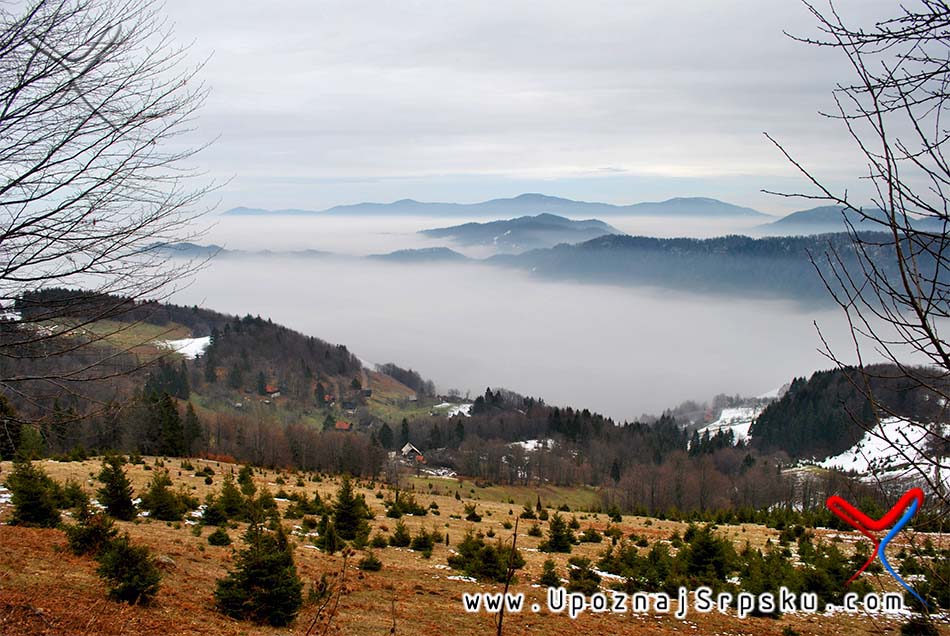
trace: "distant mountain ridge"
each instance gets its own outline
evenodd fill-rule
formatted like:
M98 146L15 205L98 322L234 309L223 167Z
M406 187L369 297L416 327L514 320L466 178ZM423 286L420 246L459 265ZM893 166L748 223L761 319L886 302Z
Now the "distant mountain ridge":
M548 279L632 286L650 286L704 293L739 295L743 297L762 297L785 298L808 302L831 302L831 297L815 269L816 265L829 280L834 280L827 252L836 252L847 267L860 271L850 236L846 232L828 235L754 238L735 235L709 239L678 238L668 239L622 235L609 235L574 245L559 245L553 248L533 250L517 255L497 255L483 261L488 264L520 269ZM883 271L893 276L893 251L882 239L879 245L868 246L867 253ZM886 235L865 233L870 240Z
M533 215L544 213L583 216L631 215L644 216L699 217L713 218L730 217L760 217L764 220L770 216L756 210L705 197L680 197L658 202L644 202L626 205L618 205L600 202L579 201L536 193L526 193L510 198L498 198L476 203L426 202L404 199L388 203L366 202L337 206L317 211L294 209L268 210L257 208L237 207L222 213L229 216L245 216L278 215L291 216L355 214L364 215L413 214L422 216Z
M483 223L471 222L455 226L423 230L418 233L433 239L447 239L462 245L473 245L490 246L502 252L524 251L530 249L552 247L560 243L578 243L609 234L622 234L623 232L598 219L574 220L548 213L543 213L535 216L526 216Z
M864 213L868 218L852 210L837 206L820 206L815 208L795 212L775 221L757 227L753 230L758 234L773 235L803 235L820 234L846 231L848 223L858 231L867 231L871 232L886 231L886 216L882 210L873 208L864 209ZM942 232L942 222L932 218L922 218L913 223L914 227L920 230Z

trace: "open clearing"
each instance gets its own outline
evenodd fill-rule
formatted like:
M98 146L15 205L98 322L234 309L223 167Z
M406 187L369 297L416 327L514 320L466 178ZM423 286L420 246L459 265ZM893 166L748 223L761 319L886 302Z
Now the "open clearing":
M51 634L305 634L316 608L307 604L291 629L275 629L234 621L214 612L212 590L232 563L233 547L239 547L243 526L228 530L236 545L218 548L207 544L208 527L197 537L190 523L175 524L141 518L134 522L116 524L134 539L175 562L165 566L161 591L152 607L130 607L107 600L92 559L70 554L62 531L0 526L0 632L5 636ZM463 592L501 590L501 585L472 583L448 578L457 574L445 566L451 548L437 544L430 559L408 549L388 548L375 551L385 565L380 572L360 572L356 567L359 553L347 562L343 595L329 634L389 635L395 617L396 634L435 634L482 635L495 632L491 615L465 613L460 602ZM557 635L601 633L620 634L782 634L786 625L803 635L898 634L902 617L867 616L863 614L791 615L778 619L739 619L733 615L691 613L685 620L657 614L584 614L575 621L543 611L506 616L505 633ZM420 525L447 533L454 546L471 526L505 539L512 535L501 524L516 517L524 504L534 505L539 491L533 489L479 488L467 480L407 478L419 504L438 503L440 515L402 518L413 533ZM534 584L548 555L537 551L540 539L524 533L533 522L522 520L517 543L527 562L511 591L525 593L527 607L536 602L544 605L544 590ZM295 535L297 567L306 587L325 574L332 577L342 569L342 555L329 556L310 546L305 537ZM333 478L297 483L297 474L269 470L254 472L258 485L272 491L319 493L325 500L333 497L339 482ZM213 486L181 467L182 459L164 460L172 478L203 500L206 493L219 490L222 473L239 467L209 460L190 460L196 470L209 466L215 471ZM55 480L77 479L93 497L100 463L96 460L63 463L48 460L39 462ZM625 535L634 532L654 543L686 529L685 523L626 516L620 526ZM747 541L760 547L778 534L760 525L721 526L718 530L741 547ZM358 486L374 514L373 532L391 530L396 521L385 516L378 485L363 480ZM539 492L545 504L588 500L589 492L568 493L544 488ZM146 458L146 465L125 466L138 492L151 477L155 458ZM583 528L591 526L603 531L609 523L606 515L574 512ZM605 544L581 544L571 553L596 560ZM465 503L475 503L484 520L474 525L461 518ZM566 571L568 554L553 555L562 576ZM860 538L855 532L839 537L844 547ZM2 479L12 468L8 461L0 465ZM283 521L288 531L300 521L287 519ZM0 505L0 518L9 515L9 506ZM818 530L827 538L840 533ZM874 581L883 585L886 575ZM277 501L282 510L288 503Z

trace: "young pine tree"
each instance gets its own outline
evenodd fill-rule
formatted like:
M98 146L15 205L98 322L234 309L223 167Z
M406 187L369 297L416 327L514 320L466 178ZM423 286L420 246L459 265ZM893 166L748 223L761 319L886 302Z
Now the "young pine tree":
M344 475L333 510L333 523L339 538L346 540L355 540L359 534L368 534L369 529L366 521L368 510L365 502L361 496L357 496L354 492L352 482L348 475Z
M203 435L203 430L200 422L192 404L188 403L183 423L183 436L184 440L183 449L186 454L195 453L197 444L201 441Z
M109 589L109 595L113 600L125 602L131 605L140 604L144 605L149 603L158 591L161 576L146 546L132 546L128 534L112 541L98 556L99 565L97 572L106 582Z
M171 489L172 483L167 470L157 470L150 481L147 489L141 496L141 506L150 513L151 517L166 521L179 521L186 511L187 507L178 494Z
M35 466L29 460L21 460L14 463L14 469L6 483L12 493L12 503L14 507L11 523L15 525L46 527L55 527L60 521L60 514L57 504L58 485L39 467Z
M235 568L224 578L219 580L214 594L218 610L231 617L277 627L286 626L294 620L302 603L302 585L293 562L292 549L282 528L278 523L275 532L265 531L258 522L253 520L243 538L247 547L238 554Z
M559 575L557 574L555 562L551 559L548 559L544 562L542 574L538 581L540 585L548 587L561 587L561 580Z
M102 468L98 476L99 481L104 485L96 492L100 504L105 507L107 513L117 519L128 521L134 519L136 512L135 506L132 501L133 488L123 468L123 459L117 455L110 455L104 458Z
M567 524L559 513L556 513L550 517L547 540L539 546L542 551L567 553L571 552L574 536L572 531L568 528Z

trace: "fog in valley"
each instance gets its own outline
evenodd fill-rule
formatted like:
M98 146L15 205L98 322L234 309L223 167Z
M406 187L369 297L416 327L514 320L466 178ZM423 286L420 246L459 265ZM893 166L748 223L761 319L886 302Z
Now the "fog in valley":
M707 400L719 392L754 396L775 389L791 379L831 365L818 351L820 341L813 322L817 320L826 336L846 354L849 341L840 312L830 308L810 309L792 301L769 301L696 295L666 290L543 281L526 273L479 264L405 264L368 260L356 256L413 247L450 245L416 236L416 229L456 224L469 219L395 218L230 217L219 217L201 240L232 249L286 251L308 249L332 251L341 257L296 258L278 255L215 258L173 301L236 314L258 314L303 332L348 347L368 363L392 362L415 369L436 382L440 390L454 388L477 395L487 386L501 386L557 404L589 408L622 420L659 412L686 399ZM676 226L643 218L609 218L611 224L627 232L652 225L651 234L705 236L741 230L718 223L678 221Z
M507 217L497 215L476 217L448 216L443 217L427 216L294 216L290 215L258 216L225 216L202 217L196 225L196 231L203 232L199 242L206 244L213 243L228 249L254 251L295 251L309 249L349 255L364 255L385 253L401 249L415 249L439 246L446 246L473 258L483 258L495 253L477 246L460 246L444 240L432 240L418 234L419 230L454 226L472 221L483 223ZM705 238L730 234L748 234L754 227L773 220L767 217L749 218L691 218L672 224L668 218L633 216L606 216L601 219L626 234L659 237L684 237Z

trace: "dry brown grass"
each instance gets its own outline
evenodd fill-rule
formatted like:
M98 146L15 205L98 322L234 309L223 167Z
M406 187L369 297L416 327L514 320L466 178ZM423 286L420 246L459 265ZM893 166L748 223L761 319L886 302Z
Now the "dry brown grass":
M188 525L141 519L136 522L117 524L136 541L149 546L157 554L170 556L176 564L165 570L162 587L152 607L132 607L108 601L91 559L69 554L62 531L0 526L0 635L15 636L30 634L161 634L165 636L192 634L304 634L317 608L308 605L291 629L273 629L230 620L213 611L214 582L225 574L232 561L232 548L207 545L208 528L196 538ZM461 607L461 594L475 590L499 591L502 586L451 580L446 564L449 548L438 545L429 560L408 549L389 548L375 551L384 563L383 571L363 573L355 567L360 555L350 559L345 587L329 633L357 635L389 635L392 623L391 603L394 596L397 634L494 634L491 616L467 614ZM780 634L787 624L803 635L836 634L898 633L899 621L865 616L792 616L781 619L740 619L726 615L689 616L684 620L655 615L583 615L574 622L563 616L528 612L505 616L506 635L536 634ZM438 494L415 493L420 504L438 503L441 515L403 518L413 533L420 527L439 529L455 544L473 524L450 516L463 514L463 504L473 500L455 501L454 491L440 481L433 488ZM538 578L547 555L537 551L540 539L521 533L518 542L527 562L512 590L525 593L527 605L544 602L543 590L530 584ZM296 564L306 584L340 572L342 556L329 556L309 546L304 538L297 537ZM191 471L180 470L180 459L165 462L177 484L182 483L200 498L219 487L222 471L238 470L234 466L206 460L190 460L197 470L209 464L215 471L214 485L208 486ZM476 503L484 521L475 525L484 532L493 529L497 537L511 537L501 523L519 513L522 505L479 499ZM318 492L326 499L332 497L338 484L334 478L295 487L297 476L284 472L285 485L276 485L279 473L271 470L255 474L258 484L271 490ZM72 463L42 462L43 467L57 480L78 479L92 494L100 462L92 460ZM625 517L620 525L625 534L634 532L653 541L667 539L674 530L682 533L686 526L677 522ZM719 529L737 543L760 546L777 534L763 527L749 524ZM394 528L396 521L385 517L382 502L374 496L381 485L362 482L359 488L377 517L371 522L374 532ZM140 465L126 467L136 489L142 489L153 473ZM589 524L603 531L609 522L606 516L575 513L585 529ZM605 544L580 544L572 554L596 559ZM564 574L568 555L555 555L559 570ZM228 530L237 545L243 528ZM299 522L284 520L288 529ZM11 468L5 462L0 478ZM521 522L525 532L532 522Z

